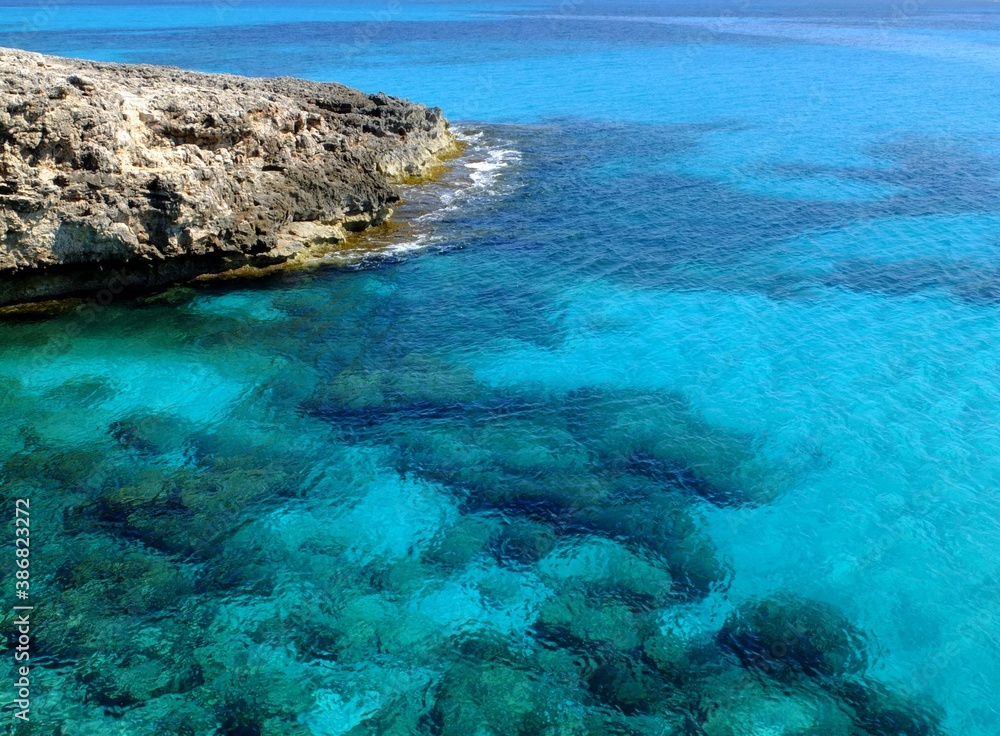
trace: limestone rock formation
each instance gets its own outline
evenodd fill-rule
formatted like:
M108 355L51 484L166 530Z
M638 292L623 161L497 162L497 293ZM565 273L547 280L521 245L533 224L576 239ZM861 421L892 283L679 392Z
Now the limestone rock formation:
M455 144L441 111L381 94L370 95L339 85L286 78L258 79L183 71L174 68L95 63L0 48L0 304L34 300L107 287L111 278L122 288L145 288L247 265L262 266L288 261L313 244L343 240L348 230L360 230L384 220L397 200L392 183L423 174Z

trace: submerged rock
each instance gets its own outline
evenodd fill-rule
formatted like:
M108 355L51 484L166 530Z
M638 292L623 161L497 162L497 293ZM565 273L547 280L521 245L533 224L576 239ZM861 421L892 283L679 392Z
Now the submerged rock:
M603 703L628 715L662 712L669 708L672 692L650 667L645 665L641 658L626 656L617 652L609 656L603 657L587 680L588 689Z
M132 715L136 722L132 728L136 731L145 727L151 727L157 733L181 736L193 736L204 733L214 733L216 726L216 719L210 710L192 702L188 695L168 694L156 698L144 704L143 708L135 709L121 720L128 724Z
M772 467L759 456L756 436L711 425L694 412L685 398L672 392L634 389L615 389L595 386L573 391L565 399L565 410L570 431L612 471L645 477L720 506L760 505L773 500L788 482L788 471Z
M585 715L574 692L534 672L498 663L459 663L448 671L439 685L435 705L427 720L431 725L431 732L444 736L469 736L474 734L534 734L541 736L554 736L585 733Z
M704 598L714 589L724 589L728 584L729 571L719 557L715 545L688 509L683 499L676 494L656 491L639 497L625 496L624 502L582 509L573 519L574 526L615 540L658 558L666 565L672 579L672 591L679 596L690 599Z
M517 568L534 565L556 545L556 533L550 526L528 519L515 518L502 524L501 528L490 538L487 548L499 564Z
M713 683L716 697L708 708L703 722L697 732L706 736L748 736L764 733L775 736L858 736L848 715L837 701L818 687L790 688L777 687L774 683L751 677L727 678L722 676Z
M589 653L593 650L610 647L618 651L628 651L638 648L653 629L652 620L647 616L636 612L622 601L597 599L578 592L550 598L543 606L532 629L537 638L548 645L570 648Z
M608 491L607 482L593 474L587 455L573 438L551 416L523 417L494 414L476 417L471 426L430 427L417 423L407 427L395 437L399 451L401 469L454 489L461 494L465 511L497 511L511 517L525 517L558 525L566 523L578 509L599 504Z
M502 530L500 517L474 514L459 515L454 524L439 530L421 558L427 562L447 570L462 568L486 553L487 547Z
M175 469L151 467L122 478L111 477L96 498L66 511L67 520L74 529L84 529L93 524L124 539L137 540L157 550L170 554L192 555L204 560L221 553L225 541L242 528L255 504L273 503L287 483L287 476L278 469L248 467L220 472L201 471L186 467ZM222 582L217 570L212 570L213 579Z
M121 446L133 449L145 454L156 455L168 454L183 451L184 445L192 431L191 426L181 418L159 414L139 414L129 416L114 422L109 429L111 434Z
M162 556L127 548L119 549L108 543L99 551L79 559L68 561L58 570L55 579L59 586L82 599L92 594L94 600L100 600L125 614L139 614L159 611L179 603L192 592L193 586L188 578L174 562Z
M88 700L103 706L121 708L147 701L168 693L184 692L201 683L198 672L178 673L171 670L171 662L136 657L123 661L111 656L95 655L94 662L81 664L77 677L85 688Z
M539 563L539 571L545 581L561 592L575 590L581 591L594 598L623 604L637 611L653 610L664 606L670 598L672 582L669 572L655 560L639 554L616 542L595 537L567 538Z
M327 419L365 423L383 419L390 415L403 416L431 417L460 412L470 403L481 397L483 389L477 382L471 369L439 360L431 356L412 354L391 369L379 369L367 370L352 368L339 373L330 383L320 388L305 404L306 411Z
M448 487L458 494L465 515L500 515L519 528L529 529L517 519L542 524L526 535L511 528L497 537L491 550L495 555L524 564L539 558L544 547L563 537L601 537L619 542L641 558L649 556L663 571L647 578L653 582L665 575L664 582L654 591L626 582L616 588L606 584L606 592L631 596L638 605L636 595L657 606L670 593L676 598L700 598L727 585L728 570L699 522L692 516L690 498L651 479L627 475L617 478L604 467L594 463L582 443L567 430L561 415L546 404L541 409L519 411L512 414L489 413L471 418L468 426L406 420L393 425L401 470ZM467 552L471 559L486 545L481 539Z
M387 218L397 197L390 183L425 173L454 142L440 110L382 95L369 95L340 85L291 79L259 79L189 72L171 68L97 63L0 48L0 304L39 300L67 293L106 290L111 298L125 289L145 288L244 266L264 266L292 260L309 246L334 242Z
M762 669L778 677L799 673L814 677L831 678L861 672L867 667L866 636L848 621L840 611L828 604L786 594L780 594L765 599L744 604L728 618L719 636L720 643L734 653L745 666Z
M935 703L926 698L919 700L903 696L884 685L864 678L851 678L838 682L832 690L850 709L856 726L862 733L871 736L936 736L943 732L940 726L941 716Z

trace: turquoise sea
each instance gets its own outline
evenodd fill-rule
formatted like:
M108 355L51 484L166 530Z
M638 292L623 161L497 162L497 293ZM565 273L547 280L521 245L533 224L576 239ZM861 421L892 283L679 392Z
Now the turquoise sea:
M0 0L0 45L101 60L166 64L219 72L332 80L442 106L467 148L438 181L406 187L396 226L373 235L363 256L260 280L207 283L0 325L0 477L5 518L13 518L13 498L32 499L32 724L14 720L12 637L2 658L4 733L74 736L320 736L378 734L453 736L628 734L727 736L995 736L1000 733L1000 106L1000 5L986 1L874 0L865 3L604 1L142 2ZM13 546L5 543L3 610L13 603Z

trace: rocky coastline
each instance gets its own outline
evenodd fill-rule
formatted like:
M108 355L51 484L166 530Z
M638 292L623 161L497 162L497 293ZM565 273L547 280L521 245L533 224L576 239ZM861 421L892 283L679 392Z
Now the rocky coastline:
M382 94L367 94L341 85L288 78L250 78L153 66L97 63L0 48L0 306L103 291L140 291L245 267L268 267L295 261L316 247L342 242L350 234L384 222L398 198L393 184L426 176L457 145L440 110Z

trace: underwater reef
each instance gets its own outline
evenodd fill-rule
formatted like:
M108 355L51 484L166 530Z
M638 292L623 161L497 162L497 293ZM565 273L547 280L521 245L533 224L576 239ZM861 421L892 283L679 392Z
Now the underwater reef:
M163 67L95 63L0 48L0 305L105 289L114 295L249 266L262 267L288 262L310 247L342 242L348 234L383 222L398 199L392 183L424 175L456 143L440 110L381 94L368 95L341 85L285 78L263 79L189 72Z
M707 510L765 506L809 470L760 455L756 437L711 424L677 393L595 385L563 394L486 385L461 365L412 353L374 369L356 361L309 385L295 372L265 381L225 422L206 426L172 412L121 412L69 446L51 438L65 435L75 402L114 402L117 389L103 381L71 379L36 399L14 380L3 386L4 411L18 407L24 422L4 429L3 507L29 495L46 530L32 554L40 574L35 660L40 670L36 730L11 726L6 733L141 734L203 736L478 735L929 736L944 733L935 704L898 692L872 674L878 647L834 606L783 592L736 603L714 627L690 622L700 601L725 598L731 576L703 521ZM262 413L281 418L280 434L256 420ZM9 648L15 635L9 618L3 623Z

